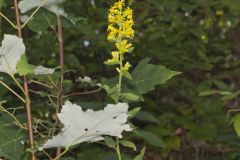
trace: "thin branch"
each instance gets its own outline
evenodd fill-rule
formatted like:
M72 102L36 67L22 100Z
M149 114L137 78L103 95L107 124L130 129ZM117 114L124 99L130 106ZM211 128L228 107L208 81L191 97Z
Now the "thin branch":
M40 85L47 88L52 89L53 87L43 83L33 80L30 81L36 84Z
M42 96L42 92L41 91L37 91L29 89L29 92ZM49 94L47 96L55 98L57 98L57 96Z
M64 96L64 98L67 98L72 96L83 95L96 93L102 90L102 88L99 88L99 89L91 91L85 92L79 93L81 92L77 93L72 93Z
M56 114L58 114L59 110L60 110L62 105L63 105L64 101L63 85L64 77L64 53L63 36L62 19L62 17L61 16L57 16L58 26L58 36L59 52L59 61L61 68L61 74L59 88L59 94L58 105L56 110ZM57 148L57 154L56 152L57 157L61 155L61 150L60 146L58 147ZM58 123L58 119L56 122L56 126ZM60 159L58 158L56 158L56 160Z
M3 107L1 106L0 105L0 110L1 110L6 113L11 117L12 117L12 118L16 123L16 125L23 129L27 129L27 128L23 126L15 116Z
M44 150L41 151L51 160L53 160L53 158Z
M32 13L21 27L23 29L26 25L33 17L41 7L45 4L46 0L41 1L43 2L38 6L38 9L37 7L33 13Z
M31 152L31 160L36 160L36 157L34 149L34 141L33 130L33 126L31 108L31 104L29 94L28 81L26 76L23 77L24 81L24 86L26 106L27 122L28 128L29 140ZM18 34L19 37L22 38L22 29L20 21L19 11L18 4L18 0L14 0L14 5L16 18Z
M25 96L25 91L23 87L21 85L17 80L13 74L9 76L12 78L19 88L24 94Z
M0 16L2 16L13 28L17 29L16 25L11 22L12 21L8 19L4 14L0 12Z
M6 88L16 96L23 102L25 103L25 100L18 94L16 92L3 82L1 81L0 80L0 84L4 86Z

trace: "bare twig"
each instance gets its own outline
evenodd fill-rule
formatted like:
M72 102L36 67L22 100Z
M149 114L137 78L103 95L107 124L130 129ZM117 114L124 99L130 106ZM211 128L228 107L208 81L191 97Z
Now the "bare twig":
M63 38L62 21L62 17L60 16L57 17L58 23L58 34L59 50L59 61L61 68L61 74L59 88L59 99L58 104L59 102L58 108L56 110L56 114L58 113L60 109L64 102L63 84L64 78L64 53ZM58 158L61 154L61 148L59 147L57 148L57 152L56 156L57 154L56 160L60 159Z
M29 95L29 91L27 77L25 76L23 77L24 81L24 86L26 107L27 121L28 128L29 140L31 151L31 160L36 160L36 156L34 150L34 142L33 131L32 120L31 105ZM20 21L19 11L18 6L18 0L14 0L15 13L16 17L17 24L18 36L22 38L22 29Z
M72 96L83 95L91 94L96 93L102 90L102 88L99 88L99 89L91 91L84 92L74 93L69 94L64 96L64 98L68 98Z
M4 14L0 12L0 16L2 16L13 28L17 29L16 25L11 22L12 21L8 19Z
M6 88L16 96L23 102L25 103L25 100L18 94L16 92L3 82L1 81L0 80L0 84L4 86Z
M21 25L21 28L24 28L26 24L30 21L40 8L45 4L46 0L41 1L43 2L37 7L39 8L36 8L34 12L30 15L23 25Z

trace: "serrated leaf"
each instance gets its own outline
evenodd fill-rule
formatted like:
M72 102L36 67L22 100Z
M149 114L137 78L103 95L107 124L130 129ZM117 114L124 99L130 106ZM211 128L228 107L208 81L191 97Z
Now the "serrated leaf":
M102 140L104 135L112 136L122 138L122 131L131 131L129 124L126 124L127 118L128 104L124 103L119 103L115 105L113 104L108 104L103 110L99 111L88 110L84 112L81 107L68 101L67 101L58 115L59 120L63 123L64 127L62 130L62 132L55 136L44 144L42 148L50 148L60 146L64 147L68 147L84 142L93 142L97 141Z
M133 159L135 160L143 160L145 152L145 146L141 151L141 153L137 156Z
M164 66L160 65L149 64L150 58L147 58L143 60L139 62L139 63L135 69L132 74L132 80L131 84L135 86L136 86L137 92L139 94L144 94L155 89L155 86L158 85L166 83L167 81L168 80L175 76L180 74L180 72L173 71L169 69Z
M21 12L21 13L25 13L33 9L42 5L42 7L43 7L56 14L57 15L61 15L67 17L67 15L64 10L60 7L59 8L59 4L63 2L65 0L44 0L46 1L40 0L23 0L19 2L19 5L18 5Z
M133 149L135 152L136 150L136 146L133 142L129 141L120 141L120 144L124 146L125 147L127 147Z
M21 57L25 52L25 46L22 39L14 35L11 35L5 34L3 39L1 48L0 49L0 72L4 72L13 75L11 74L15 74L17 71L17 65L21 58Z

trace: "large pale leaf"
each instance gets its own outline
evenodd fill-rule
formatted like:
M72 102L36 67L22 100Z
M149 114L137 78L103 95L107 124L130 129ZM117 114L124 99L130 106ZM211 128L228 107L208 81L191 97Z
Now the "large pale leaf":
M42 5L45 8L49 10L57 15L61 15L66 17L67 16L64 10L61 7L57 6L65 0L23 0L19 2L19 8L21 12L21 13L25 13L34 8L38 7Z
M0 72L4 72L10 74L15 74L17 71L17 65L21 58L21 57L25 52L25 47L22 39L14 35L9 35L5 34L4 36L4 40L2 41L2 45L0 49Z
M37 66L34 70L34 74L37 75L44 75L53 74L55 70L55 69L43 67L44 66Z
M95 111L91 110L83 111L81 107L68 101L63 106L62 111L58 115L59 120L63 123L64 127L61 133L60 133L45 143L42 148L50 148L60 146L64 147L68 147L74 145L84 142L93 142L97 141L102 140L104 135L113 136L121 138L122 131L131 131L130 125L126 124L128 115L127 116L128 108L128 104L124 103L120 103L115 105L114 104L110 104L105 107L104 110L99 111Z

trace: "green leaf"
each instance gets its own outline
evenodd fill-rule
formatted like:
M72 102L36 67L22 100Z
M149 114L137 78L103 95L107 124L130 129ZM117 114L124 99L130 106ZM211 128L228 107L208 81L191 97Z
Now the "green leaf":
M240 1L238 0L223 0L222 3L229 7L231 10L238 11L240 12Z
M155 123L160 124L160 121L152 114L148 112L144 111L140 111L136 116L136 119L144 121L146 121Z
M132 76L131 75L128 71L122 70L122 73L124 77L130 80L132 80Z
M213 90L208 90L210 91L206 91L200 92L199 96L208 96L217 94L224 95L229 95L232 93L227 91Z
M5 0L0 0L0 10L2 8L4 1Z
M221 100L226 101L227 101L237 98L240 94L240 90L239 90L235 92L227 95L224 95L221 99Z
M141 107L136 107L138 108L135 108L128 112L128 118L130 119L134 117L135 117L135 116L141 109Z
M0 157L3 157L16 160L20 160L21 159L20 157L22 153L23 155L24 149L24 145L20 142L24 139L23 133L22 135L21 130L14 128L11 127L5 122L0 121Z
M239 114L235 116L232 121L233 121L233 125L236 132L239 137L240 135L240 114Z
M109 65L115 65L120 63L117 61L112 61L108 60L104 62L104 64Z
M163 156L166 157L167 157L170 151L173 150L179 150L181 147L181 141L179 137L170 137L169 139L165 139L165 146L162 151Z
M135 160L143 160L145 152L145 146L141 151L141 153L137 156L133 159Z
M165 83L170 79L175 76L180 74L180 72L178 72L170 70L164 66L160 65L149 64L150 58L146 58L139 62L139 63L135 69L132 74L132 82L130 83L136 87L138 95L139 94L145 94L150 91L154 90L156 85L164 84Z
M142 131L136 131L136 134L141 137L143 138L151 144L151 145L162 148L163 147L165 146L164 142L159 137L153 133L146 131L140 130Z
M26 55L22 55L22 56L18 64L17 65L17 72L18 72L20 76L22 76L33 73L34 71L35 66L30 64L28 64Z
M140 97L137 95L133 93L122 93L121 96L122 99L126 99L123 101L127 101L125 100L130 101L134 101L134 102L139 100Z
M136 150L136 146L133 142L129 141L120 141L120 144L126 147L133 149L135 152Z
M116 148L116 144L115 140L114 140L110 137L106 136L105 138L104 136L104 141L108 146L108 147L116 149L114 148Z

